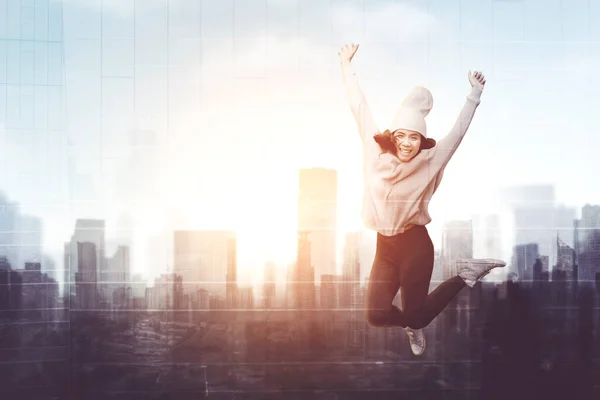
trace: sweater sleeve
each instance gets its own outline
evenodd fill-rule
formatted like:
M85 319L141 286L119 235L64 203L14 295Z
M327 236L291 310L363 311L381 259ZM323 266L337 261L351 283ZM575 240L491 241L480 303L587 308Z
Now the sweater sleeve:
M437 171L443 170L452 157L462 140L467 131L474 116L476 110L480 103L480 98L482 91L476 87L472 87L471 91L467 97L466 101L451 131L434 146L430 151L429 157L430 163L430 167L432 167Z
M343 76L343 80L350 108L358 126L358 130L362 141L365 154L368 158L378 157L382 153L382 149L372 137L379 131L366 100L364 93L360 86L354 69L350 62L341 62Z
M379 179L391 181L395 181L402 177L403 167L402 169L403 164L398 158L387 152L383 152L385 153L380 154L378 158L374 164L374 170L375 174Z

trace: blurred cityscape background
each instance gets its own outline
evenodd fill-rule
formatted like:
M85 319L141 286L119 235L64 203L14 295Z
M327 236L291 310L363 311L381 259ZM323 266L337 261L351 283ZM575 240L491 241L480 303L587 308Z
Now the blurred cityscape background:
M453 99L440 98L441 109L461 98L465 87L439 86L435 68L448 75L476 62L489 65L488 82L501 81L495 99L522 84L517 77L508 78L507 43L525 44L533 59L546 44L562 44L566 54L594 42L596 9L531 2L474 1L378 2L222 1L146 0L0 0L0 262L0 397L35 399L353 399L376 398L413 399L600 398L600 199L594 192L593 142L572 151L549 148L521 157L508 132L480 134L514 114L493 98L478 114L463 151L448 172L432 210L435 222L428 227L436 248L432 288L457 273L453 261L459 258L503 258L509 264L470 290L466 288L426 330L428 348L422 357L413 357L402 329L370 327L363 316L364 295L375 247L374 234L363 230L358 220L361 188L359 142L339 150L339 140L356 134L338 81L333 96L324 85L339 79L334 48L357 32L347 29L349 18L379 51L384 40L395 41L394 67L403 65L396 52L409 51L405 67ZM386 14L418 19L429 28L408 44L391 37L380 39L376 21L388 21ZM532 134L565 140L562 121L546 109L543 122L534 114L525 128ZM566 16L559 39L552 37L553 13L569 10L586 23L580 32ZM530 163L552 175L560 185L522 183L532 175ZM428 64L436 57L409 46L424 42L451 58L439 68ZM459 36L448 39L433 25L444 27L447 15L458 15ZM482 46L492 43L496 52L492 57L463 36L483 29ZM257 20L267 27L260 48L250 37ZM530 27L537 9L548 13L548 26ZM479 13L492 16L492 32L474 23ZM455 116L454 111L431 121L433 126L446 126ZM302 40L327 37L326 47L304 46ZM520 36L513 36L512 16L521 16ZM572 142L581 123L589 136L589 120L573 123ZM337 104L330 116L318 109L328 102ZM555 38L541 44L535 32ZM366 87L376 88L380 81L366 78ZM509 141L511 160L500 148ZM528 57L519 66L528 75ZM459 47L443 50L446 40ZM559 71L552 65L539 74ZM395 81L402 89L413 83ZM391 98L373 99L376 106ZM598 83L590 78L586 91ZM595 65L591 55L583 65Z

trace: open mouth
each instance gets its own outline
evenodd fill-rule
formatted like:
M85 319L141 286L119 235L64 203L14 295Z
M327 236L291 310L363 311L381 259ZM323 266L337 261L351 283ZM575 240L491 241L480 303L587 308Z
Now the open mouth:
M409 155L411 151L409 150L405 150L401 149L400 152L400 154L405 155Z

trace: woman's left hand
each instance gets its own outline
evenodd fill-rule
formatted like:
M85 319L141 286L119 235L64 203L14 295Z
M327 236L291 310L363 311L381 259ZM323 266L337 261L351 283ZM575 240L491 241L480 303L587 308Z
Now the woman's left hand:
M479 71L475 71L473 74L470 70L468 76L469 81L473 87L475 87L481 90L483 90L484 86L486 82L485 76Z

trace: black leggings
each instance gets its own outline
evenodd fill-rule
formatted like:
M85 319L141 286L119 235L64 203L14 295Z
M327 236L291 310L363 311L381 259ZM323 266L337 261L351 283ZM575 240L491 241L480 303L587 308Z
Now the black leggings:
M439 285L432 293L428 294L434 263L434 251L432 242L425 226L417 225L403 233L392 236L384 236L378 233L375 257L368 284L366 299L366 319L371 325L381 327L398 326L416 329L424 328L435 318L466 285L462 278L455 276ZM402 310L391 304L400 288L401 290Z

